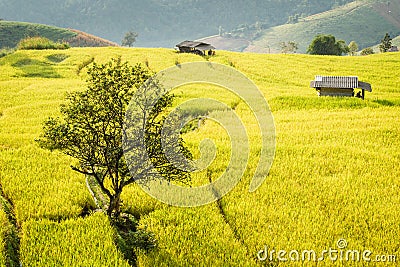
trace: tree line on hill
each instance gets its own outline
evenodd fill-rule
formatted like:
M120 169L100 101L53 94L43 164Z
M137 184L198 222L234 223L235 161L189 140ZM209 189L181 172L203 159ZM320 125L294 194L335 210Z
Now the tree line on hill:
M331 35L324 34L320 34L315 37L311 43L308 48L307 53L313 55L333 55L340 56L344 54L348 54L352 56L356 55L358 51L358 45L355 41L351 41L348 46L344 40L336 40L335 36ZM389 33L386 33L379 46L380 52L384 53L389 52L392 47L392 39ZM359 54L364 55L373 54L374 52L372 48L364 48Z

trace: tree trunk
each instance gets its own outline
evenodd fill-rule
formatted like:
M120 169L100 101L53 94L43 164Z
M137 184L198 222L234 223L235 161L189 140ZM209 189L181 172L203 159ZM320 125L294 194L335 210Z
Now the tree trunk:
M121 197L121 192L118 192L110 198L110 203L108 208L107 213L110 218L112 217L117 218L120 216L121 210L120 211L121 206L121 202L120 195Z

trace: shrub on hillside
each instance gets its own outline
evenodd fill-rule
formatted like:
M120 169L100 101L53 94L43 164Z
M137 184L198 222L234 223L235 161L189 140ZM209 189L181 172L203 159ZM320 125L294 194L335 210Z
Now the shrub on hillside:
M0 49L0 58L1 58L8 55L13 53L15 50L10 48L2 48L4 49Z
M366 48L361 51L361 55L366 56L364 55L369 55L374 54L374 52L372 48Z
M66 43L56 43L44 37L29 37L20 41L17 47L18 49L23 50L34 50L53 49L67 49L71 47Z

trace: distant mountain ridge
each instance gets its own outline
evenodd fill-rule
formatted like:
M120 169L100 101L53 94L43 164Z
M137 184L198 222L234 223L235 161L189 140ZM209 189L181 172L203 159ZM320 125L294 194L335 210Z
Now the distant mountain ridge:
M251 38L254 27L248 27L249 31L242 34L247 35L247 39L239 38L232 38L228 36L215 38L215 36L202 38L203 41L217 44L217 48L239 51L257 52L264 53L280 53L281 49L280 44L283 42L294 41L298 43L299 48L297 53L306 53L308 47L314 37L318 34L332 34L338 39L344 40L348 43L352 41L356 41L360 49L376 45L384 36L387 31L393 37L400 35L400 0L384 1L374 0L364 1L355 1L328 11L316 14L303 18L297 18L298 22L287 23L261 30L255 38ZM241 45L247 41L249 46Z
M262 36L254 41L254 45L261 47L269 46L273 49L280 50L279 44L282 42L295 41L299 44L299 53L305 53L314 36L318 34L332 34L338 39L344 40L348 43L352 41L356 41L360 49L372 46L378 43L384 36L387 31L393 37L400 35L400 0L383 1L355 1L347 5L325 12L304 18L297 23L278 26L263 31Z
M290 17L305 16L322 12L352 1L352 0L278 0L271 1L257 0L152 0L145 1L137 0L98 0L94 1L80 0L55 0L51 1L43 0L30 1L22 0L0 0L0 18L12 21L25 21L81 30L120 43L125 33L132 30L140 34L134 46L163 47L171 47L183 40L191 40L217 34L221 31L228 32L240 27L257 23L263 29L282 24L288 21Z
M39 22L64 28L54 29L57 34L64 37L58 39L74 38L78 45L90 45L86 41L93 38L86 35L75 38L77 32L65 28L74 28L115 41L103 40L99 43L106 45L118 45L127 31L132 30L140 33L134 46L163 47L171 48L181 41L198 39L211 43L219 49L235 51L243 51L269 53L281 53L281 42L295 41L299 44L298 53L305 53L312 39L318 34L331 34L348 42L355 40L359 45L360 49L377 44L387 31L394 37L400 35L400 0L337 0L333 1L323 0L278 0L274 1L250 0L244 4L241 0L154 0L145 1L133 0L98 0L94 1L78 0L55 0L50 2L42 0L33 2L0 0L0 18ZM15 32L12 38L6 37L0 31L0 47L9 41L13 44L22 37ZM30 35L35 32L35 26L27 29L22 35ZM51 40L56 39L50 34Z
M11 48L16 47L20 40L28 37L43 36L55 42L65 42L69 44L73 47L95 47L114 46L118 46L118 44L96 36L78 30L70 29L66 29L58 27L41 24L7 21L0 21L0 48L6 47Z

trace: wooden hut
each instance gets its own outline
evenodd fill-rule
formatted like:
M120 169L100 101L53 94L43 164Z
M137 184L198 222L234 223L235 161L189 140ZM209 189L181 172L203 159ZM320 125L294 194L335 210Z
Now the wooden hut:
M316 76L314 81L311 81L310 87L316 89L319 96L332 96L351 97L355 96L354 89L361 89L361 94L355 95L363 99L365 98L365 91L372 92L372 88L370 84L365 82L359 81L358 76Z
M177 49L178 48L181 53L192 53L197 54L202 56L207 55L214 55L215 53L215 47L214 47L210 44L202 42L190 41L184 41L176 45Z

